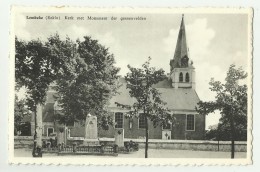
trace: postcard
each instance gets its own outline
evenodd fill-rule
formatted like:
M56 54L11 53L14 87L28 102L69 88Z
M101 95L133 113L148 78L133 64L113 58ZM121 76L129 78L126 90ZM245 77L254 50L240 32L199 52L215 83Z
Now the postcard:
M11 11L10 54L10 86L12 90L9 95L9 163L15 164L96 165L252 165L252 39L253 9L249 8L100 8L74 7L30 7L12 6Z

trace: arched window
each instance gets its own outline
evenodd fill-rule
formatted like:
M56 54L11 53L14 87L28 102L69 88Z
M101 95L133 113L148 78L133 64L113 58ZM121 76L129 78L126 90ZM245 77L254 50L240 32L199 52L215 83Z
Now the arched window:
M185 80L187 82L189 82L190 78L189 77L189 73L186 73Z
M183 82L183 74L182 71L179 75L179 82Z
M181 60L181 67L188 67L188 63L189 59L186 54Z

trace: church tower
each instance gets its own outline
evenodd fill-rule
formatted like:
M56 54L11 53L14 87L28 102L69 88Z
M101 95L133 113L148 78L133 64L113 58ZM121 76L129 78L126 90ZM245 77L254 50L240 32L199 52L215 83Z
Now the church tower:
M184 15L182 15L182 19L179 32L175 51L173 59L170 60L170 77L172 81L172 85L175 89L182 88L190 88L195 89L195 69L193 66L193 62L189 62L190 59L186 40L186 34L184 20Z

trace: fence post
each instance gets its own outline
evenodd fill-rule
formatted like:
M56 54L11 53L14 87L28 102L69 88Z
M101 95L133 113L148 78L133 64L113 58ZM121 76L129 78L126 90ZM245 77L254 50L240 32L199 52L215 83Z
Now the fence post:
M42 152L41 147L38 146L37 149L37 153L38 157L42 157Z
M61 144L59 142L58 146L58 150L60 153L61 149Z
M118 145L115 144L113 147L114 151L114 153L118 153Z
M78 151L76 149L76 143L73 143L73 152L74 152Z
M65 150L64 149L65 145L64 147L64 142L62 142L61 145L61 150Z
M51 143L49 141L47 144L47 150L50 150L51 148Z
M104 145L102 143L100 147L100 151L103 155L104 151Z

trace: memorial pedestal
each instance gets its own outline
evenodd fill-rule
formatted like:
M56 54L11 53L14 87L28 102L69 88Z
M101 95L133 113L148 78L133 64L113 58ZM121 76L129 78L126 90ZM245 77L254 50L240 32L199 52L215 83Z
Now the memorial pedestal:
M83 145L87 146L96 145L100 145L99 140L97 139L84 139L83 141Z
M118 145L119 148L124 147L124 129L116 129L115 132L115 144Z
M86 118L85 127L85 138L83 142L83 145L99 145L99 143L97 131L97 117L95 116L91 116L89 113Z

